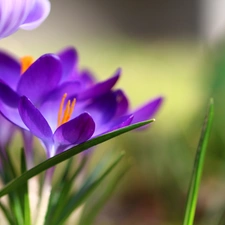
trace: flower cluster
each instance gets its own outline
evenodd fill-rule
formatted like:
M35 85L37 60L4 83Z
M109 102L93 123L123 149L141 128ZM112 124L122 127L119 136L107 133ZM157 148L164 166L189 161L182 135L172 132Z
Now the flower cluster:
M0 197L8 194L7 202L0 202L0 208L9 224L28 225L63 224L76 209L85 202L86 198L117 165L122 158L123 152L111 162L108 157L104 157L88 176L85 171L87 158L91 155L86 153L77 159L77 168L73 166L71 157L100 143L128 131L148 124L154 120L147 120L153 117L160 107L163 101L162 96L151 100L136 110L130 110L129 101L124 91L114 88L121 75L121 69L117 70L109 79L98 82L90 71L80 69L77 51L71 46L57 53L43 55L36 60L29 56L19 58L0 50L0 166L0 182L4 185L0 192ZM20 29L34 29L44 21L50 12L50 0L0 0L0 39L8 36ZM16 129L21 131L24 142L24 148L20 151L19 172L8 151L8 145ZM34 167L33 159L33 137L37 137L44 148L48 159ZM70 159L55 185L52 180L56 165L66 159ZM33 177L45 171L44 177L40 183L39 177ZM125 173L127 168L123 167L121 174ZM76 183L78 174L80 185ZM72 186L76 186L75 191Z
M63 151L72 146L79 144L97 136L128 125L152 118L159 108L162 102L162 97L158 97L150 101L135 111L130 111L128 98L122 90L113 88L118 80L122 71L118 69L113 76L106 80L98 83L89 71L79 69L77 52L74 48L69 47L56 54L45 54L33 62L32 57L25 57L20 60L4 52L0 52L0 110L2 115L12 123L38 137L45 148L47 157L51 157ZM6 137L10 137L9 133L10 129L6 130L3 125L0 129Z

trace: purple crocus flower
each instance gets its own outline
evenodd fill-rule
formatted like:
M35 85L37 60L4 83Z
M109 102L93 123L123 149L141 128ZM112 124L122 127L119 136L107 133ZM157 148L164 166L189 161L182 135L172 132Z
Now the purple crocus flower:
M42 56L37 60L20 76L21 66L14 58L4 53L0 54L0 70L5 72L0 74L0 109L3 116L21 128L29 131L40 139L44 146L48 157L51 157L60 152L70 147L86 141L89 139L122 127L151 118L158 110L162 102L162 97L157 97L135 111L130 111L128 99L122 90L114 90L113 87L119 78L122 70L117 70L113 76L105 81L97 83L89 71L79 71L77 64L77 56L76 52L73 48L69 48L57 54L47 54Z
M3 38L10 35L20 29L30 30L35 28L39 26L46 18L49 14L50 10L50 4L49 0L0 0L0 38Z

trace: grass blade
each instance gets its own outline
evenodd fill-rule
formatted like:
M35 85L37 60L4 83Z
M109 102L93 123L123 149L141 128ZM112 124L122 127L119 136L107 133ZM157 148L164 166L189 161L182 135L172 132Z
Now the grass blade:
M208 142L211 128L213 119L214 106L213 101L211 98L208 110L205 119L202 130L196 154L195 159L192 176L189 188L188 196L184 220L183 225L193 225L194 218L196 209L198 193L199 191L200 182L203 169L203 166Z

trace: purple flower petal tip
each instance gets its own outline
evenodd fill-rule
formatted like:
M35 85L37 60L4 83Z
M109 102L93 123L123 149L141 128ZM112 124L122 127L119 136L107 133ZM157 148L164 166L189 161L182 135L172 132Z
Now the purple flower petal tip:
M1 17L0 24L0 38L3 38L12 34L18 30L19 28L26 29L33 29L40 25L47 17L49 15L50 9L50 4L49 0L3 0L5 1L0 1L0 13Z
M86 141L90 138L91 138L95 130L95 123L91 116L87 113L83 113L77 117L63 124L59 127L57 129L54 134L54 138L55 142L61 144L59 145L67 146L72 145L79 144Z
M164 98L160 96L150 101L146 104L144 105L134 112L133 111L134 118L132 122L133 123L142 122L140 121L151 119L157 112L161 106Z
M114 75L110 78L102 82L96 84L84 91L79 94L77 98L80 100L85 100L89 98L95 98L104 94L111 90L118 80L120 76L121 72L121 69L118 69Z
M73 47L69 47L65 49L64 49L57 54L62 62L63 70L63 79L66 79L64 78L69 77L77 66L78 58L78 54L75 48Z

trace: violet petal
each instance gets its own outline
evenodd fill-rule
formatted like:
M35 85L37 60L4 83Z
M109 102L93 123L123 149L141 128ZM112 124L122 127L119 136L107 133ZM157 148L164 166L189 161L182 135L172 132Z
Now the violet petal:
M133 119L133 115L128 115L126 116L122 116L117 118L102 126L96 129L94 135L93 135L94 137L106 133L113 131L117 129L119 129L123 127L127 126L131 124Z
M71 75L75 68L77 67L78 55L76 51L73 47L68 47L57 54L61 60L62 61L63 71L62 80L66 79L67 77Z
M107 123L115 116L117 108L117 104L116 97L113 91L108 93L103 95L102 96L95 99L88 105L84 107L83 111L87 111L92 117L94 120L96 124L96 127L102 126L102 125Z
M1 82L0 83L0 111L1 113L5 118L18 126L23 127L21 128L26 128L26 127L21 119L21 118L18 112L19 97L17 93L12 90L8 85Z
M12 56L9 55L9 54L2 51L0 51L0 79L4 81L7 84L13 89L15 90L17 86L19 78L20 78L20 65L18 61Z
M105 81L98 83L95 85L86 90L85 90L78 95L78 100L85 100L89 98L94 98L102 95L106 93L111 90L114 85L115 85L118 80L120 76L121 71L122 70L118 69L113 77L110 78Z
M95 128L95 124L91 116L87 113L84 113L69 121L57 128L57 129L54 134L54 138L55 142L61 145L65 146L79 144L88 140L93 135Z
M20 98L19 106L18 109L21 117L24 123L29 129L31 133L39 138L45 142L46 141L51 142L52 140L52 132L50 127L48 123L37 108L29 101L27 97L24 96Z
M19 99L19 95L6 84L2 82L0 82L0 101L4 104L12 108L16 108L18 107Z
M84 89L86 89L92 86L93 86L96 81L94 76L89 70L85 69L86 70L82 70L78 76L74 78L77 79L83 84Z
M125 94L122 90L118 90L114 92L116 96L117 106L117 111L115 116L122 116L126 114L128 110L129 106L129 102L128 99Z
M61 78L62 72L62 67L61 63L59 59L56 55L51 54L47 54L42 56L37 60L27 69L23 75L22 75L17 88L19 94L27 96L34 104L40 103L40 102L46 94L55 88L59 82Z
M135 123L150 119L151 119L158 110L160 107L163 101L163 97L159 97L152 100L137 110L132 113L134 115L134 119L133 119L132 123Z

